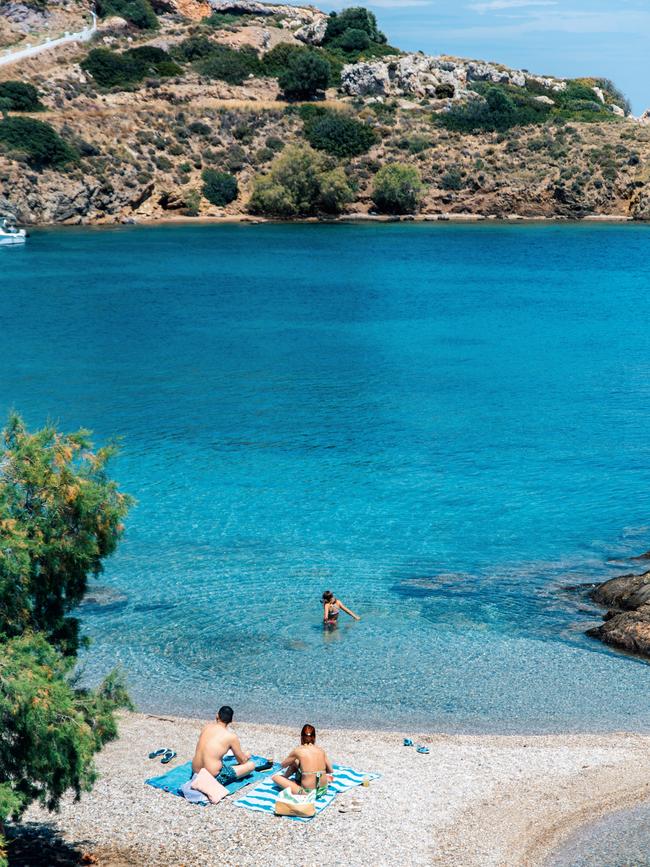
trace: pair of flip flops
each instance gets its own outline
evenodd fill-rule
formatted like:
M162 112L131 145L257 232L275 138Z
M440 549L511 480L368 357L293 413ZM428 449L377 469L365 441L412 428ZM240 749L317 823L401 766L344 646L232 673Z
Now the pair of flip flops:
M160 757L161 764L167 764L173 760L177 755L176 751L168 748L160 748L154 751L153 751L148 754L148 758L152 759Z
M338 808L339 813L357 812L361 812L362 808L362 804L361 800L354 798L350 799L352 800L342 802Z
M429 748L423 745L416 745L416 752L422 754L429 754L430 752ZM414 742L409 738L404 738L403 743L404 747L410 747L414 746Z

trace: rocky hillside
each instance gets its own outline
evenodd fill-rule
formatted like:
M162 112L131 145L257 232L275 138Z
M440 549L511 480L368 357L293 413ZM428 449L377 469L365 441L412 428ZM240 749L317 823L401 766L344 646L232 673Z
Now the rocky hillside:
M474 60L403 53L388 43L371 13L357 7L329 17L319 10L238 0L99 0L100 26L92 43L65 45L0 69L0 212L26 224L113 222L187 216L315 217L384 214L436 218L452 216L578 218L604 216L650 220L650 124L630 117L625 99L610 82L595 78L570 81ZM84 27L90 11L84 0L10 0L0 6L0 43L14 47Z

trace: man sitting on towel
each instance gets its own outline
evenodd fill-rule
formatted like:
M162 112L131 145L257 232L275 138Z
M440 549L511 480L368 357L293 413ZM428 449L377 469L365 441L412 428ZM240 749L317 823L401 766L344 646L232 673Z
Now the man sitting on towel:
M239 737L228 728L234 716L232 708L228 706L222 706L219 710L215 722L208 723L202 731L198 741L192 763L192 779L181 788L186 799L195 802L216 801L219 793L222 798L227 792L222 788L242 778L253 772L256 768L255 762L251 760L251 754L242 750ZM206 794L201 783L204 778L209 784L216 778L215 794L211 791ZM224 763L223 758L229 750L234 754L237 764ZM270 761L256 769L263 770L273 766ZM208 780L208 774L213 780Z

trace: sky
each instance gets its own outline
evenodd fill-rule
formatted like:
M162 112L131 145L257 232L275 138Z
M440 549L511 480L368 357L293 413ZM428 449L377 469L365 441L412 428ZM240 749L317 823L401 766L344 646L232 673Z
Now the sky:
M315 5L327 11L353 5L363 5L373 10L390 43L405 50L420 50L432 54L448 54L498 62L539 73L568 77L591 76L610 78L631 100L634 115L650 107L650 0L373 0L316 0Z

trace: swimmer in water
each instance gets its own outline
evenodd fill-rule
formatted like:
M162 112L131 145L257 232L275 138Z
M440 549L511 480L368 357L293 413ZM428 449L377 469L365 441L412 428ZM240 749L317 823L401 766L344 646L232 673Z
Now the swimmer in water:
M322 595L322 601L324 610L323 615L323 622L326 627L332 628L337 626L339 614L341 610L357 621L361 619L358 615L344 605L331 591L327 590Z

